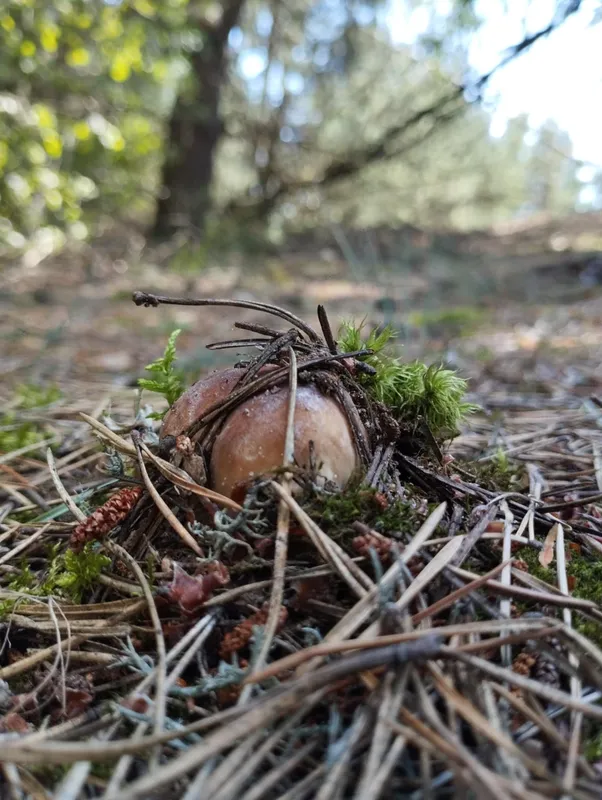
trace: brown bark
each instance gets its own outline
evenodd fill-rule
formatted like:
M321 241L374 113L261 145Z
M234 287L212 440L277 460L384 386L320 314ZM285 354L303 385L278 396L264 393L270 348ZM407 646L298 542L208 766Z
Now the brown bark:
M244 0L230 0L224 7L222 17L216 25L206 25L204 47L190 57L194 90L182 93L178 98L169 121L167 151L162 171L161 186L152 235L165 239L182 229L195 238L201 237L206 214L210 207L210 194L215 152L223 132L223 127L219 109L221 90L226 77L228 35L239 19Z

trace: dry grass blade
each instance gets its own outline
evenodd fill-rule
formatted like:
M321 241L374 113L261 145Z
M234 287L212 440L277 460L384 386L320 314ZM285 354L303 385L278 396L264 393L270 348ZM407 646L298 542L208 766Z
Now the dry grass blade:
M263 632L263 637L260 649L253 665L253 672L261 671L267 659L278 625L281 614L286 570L290 516L289 508L283 497L279 504L278 511L272 586L269 604L268 617ZM284 450L283 467L287 468L293 463L295 440L295 410L297 395L297 368L296 357L293 349L289 347L290 367L288 408ZM292 482L292 476L290 472L284 472L282 490L284 494L290 497ZM251 686L246 686L240 696L240 702L245 702L251 694Z

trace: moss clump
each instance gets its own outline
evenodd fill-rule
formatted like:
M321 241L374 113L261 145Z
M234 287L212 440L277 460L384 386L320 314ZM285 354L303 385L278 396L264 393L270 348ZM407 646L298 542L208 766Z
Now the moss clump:
M487 462L479 463L472 462L464 465L467 470L475 475L476 482L485 488L499 492L520 491L528 486L528 477L526 469L523 464L511 460L503 450L499 449L494 457Z
M339 336L339 346L344 353L369 348L374 353L361 358L376 371L371 375L361 375L359 379L376 399L388 406L399 419L414 424L421 419L425 421L435 436L445 438L455 435L464 416L477 410L476 406L464 401L467 385L466 381L452 370L433 365L429 366L419 361L405 363L383 351L395 334L390 326L379 332L373 330L364 338L361 328L348 323L342 326Z
M321 494L311 499L305 507L310 516L335 540L348 535L352 524L358 520L381 533L391 535L413 531L423 520L412 501L399 501L386 505L386 501L373 489L363 486L349 487L342 494Z
M595 762L602 759L602 732L596 732L584 742L584 755L589 762Z
M49 565L43 574L33 571L27 561L23 560L20 566L21 572L8 585L9 589L16 592L22 592L39 597L57 596L75 604L81 603L85 592L94 585L103 569L110 564L110 559L95 548L94 543L88 543L79 554L69 549L62 553L57 553L57 546L51 547L48 555ZM0 618L8 616L16 606L13 599L0 603Z
M566 563L567 575L572 596L583 599L589 600L602 606L602 560L598 560L579 553L575 553L569 544L567 548L567 559ZM519 552L521 559L527 563L531 575L553 586L557 586L557 575L554 567L543 568L539 562L539 551L528 547L522 547ZM590 619L585 619L575 613L574 624L575 629L598 646L602 648L602 624Z

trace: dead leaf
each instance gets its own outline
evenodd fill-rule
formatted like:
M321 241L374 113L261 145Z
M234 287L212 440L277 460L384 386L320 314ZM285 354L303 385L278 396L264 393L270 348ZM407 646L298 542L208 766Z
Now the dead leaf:
M19 733L24 734L30 732L30 726L22 716L16 712L12 711L0 717L0 732L5 733Z
M539 564L545 568L549 567L554 558L554 548L557 537L562 525L558 523L551 528L546 537L543 548L539 555Z
M192 577L174 561L173 579L166 592L166 596L169 601L177 605L184 614L191 615L200 609L212 595L216 589L227 584L230 579L228 569L220 561L207 565L208 573Z

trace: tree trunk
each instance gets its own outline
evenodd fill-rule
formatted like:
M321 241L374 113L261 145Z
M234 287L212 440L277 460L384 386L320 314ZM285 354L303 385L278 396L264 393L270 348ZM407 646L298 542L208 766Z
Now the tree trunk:
M221 19L215 26L206 26L204 46L201 51L193 54L191 64L194 87L192 92L182 92L176 101L169 123L165 160L162 168L161 187L152 234L158 238L166 238L183 229L196 239L202 235L205 217L210 207L210 195L215 152L223 131L219 108L221 91L226 76L228 35L239 19L244 0L232 0L225 4Z

